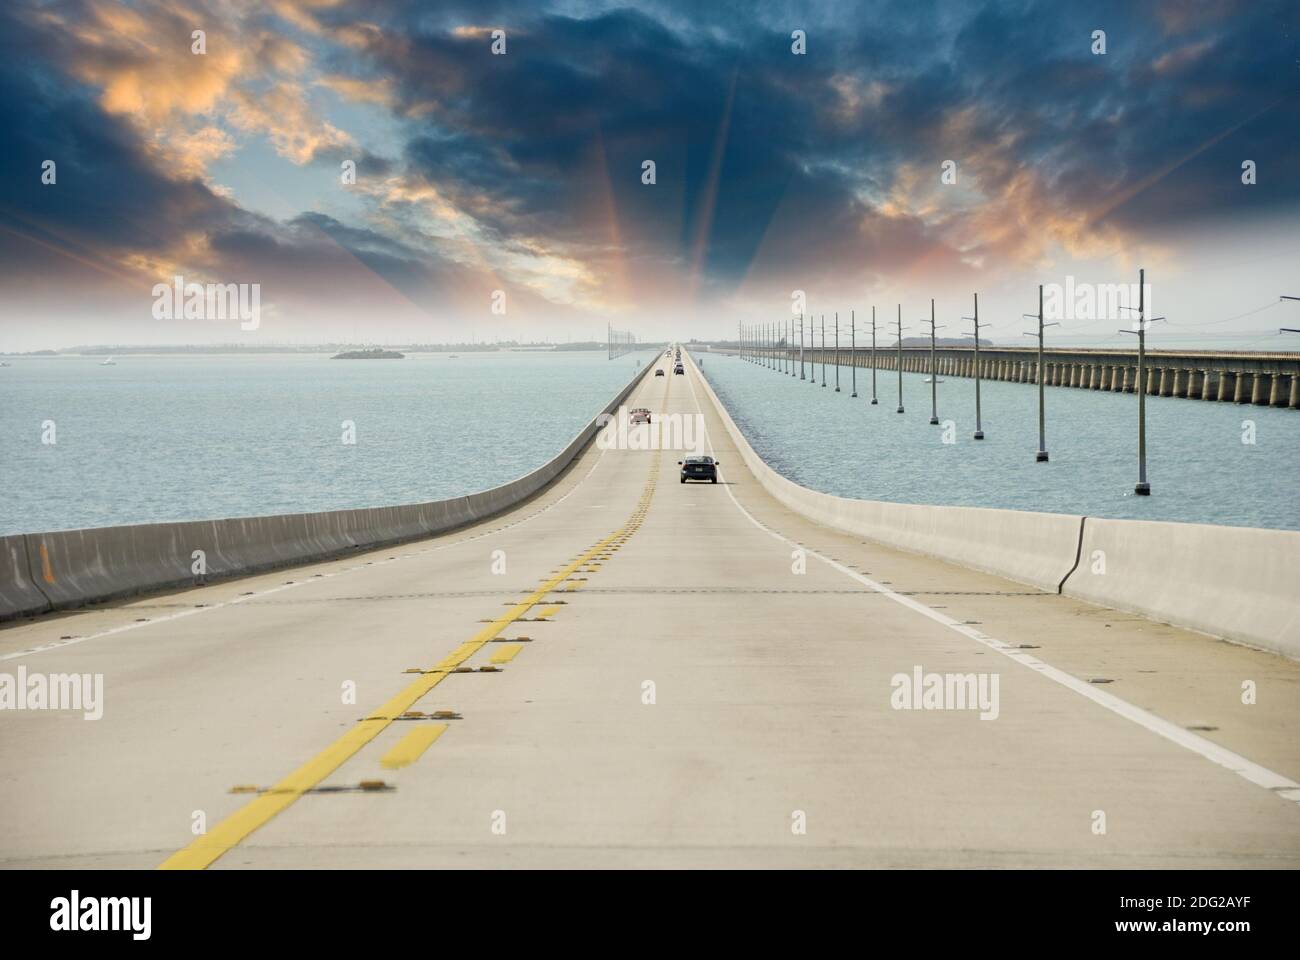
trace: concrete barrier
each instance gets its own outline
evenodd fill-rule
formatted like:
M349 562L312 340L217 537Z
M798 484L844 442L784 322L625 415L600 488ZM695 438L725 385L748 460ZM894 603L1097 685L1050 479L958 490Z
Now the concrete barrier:
M901 549L928 555L1114 609L1137 613L1152 619L1300 659L1300 602L1296 598L1295 574L1300 568L1300 532L1201 524L1106 519L1006 510L904 504L848 499L809 490L776 473L754 451L706 380L700 378L742 457L761 485L781 503L816 522ZM1105 573L1094 573L1103 561Z
M763 487L781 503L816 522L904 550L943 559L1055 593L1076 562L1081 521L1080 516L965 507L917 505L843 498L808 489L776 473L752 448L706 380L700 377L742 458Z
M0 620L257 573L270 569L318 561L361 550L396 544L446 532L511 509L540 492L561 474L595 436L603 416L613 413L653 366L647 363L557 456L525 476L491 489L463 497L411 505L297 514L79 529L0 538Z
M1300 659L1300 601L1297 597L1296 573L1300 568L1300 532L1210 525L1089 518L1085 521L1079 567L1064 584L1063 592L1068 596L1139 614L1174 625L1249 644Z
M25 538L22 534L0 537L0 611L13 611L13 616L30 615L49 608L49 601L36 585L29 563Z

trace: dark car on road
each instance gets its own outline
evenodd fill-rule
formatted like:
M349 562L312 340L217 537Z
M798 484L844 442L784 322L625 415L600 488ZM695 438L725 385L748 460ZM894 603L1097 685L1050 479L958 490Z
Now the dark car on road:
M681 466L680 482L684 484L688 480L708 481L717 484L717 461L707 455L697 457L691 457L679 462Z

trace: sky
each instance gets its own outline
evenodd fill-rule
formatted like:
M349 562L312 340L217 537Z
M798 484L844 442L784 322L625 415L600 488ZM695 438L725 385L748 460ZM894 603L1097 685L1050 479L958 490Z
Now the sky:
M628 5L587 0L136 2L6 0L0 8L0 352L95 344L417 342L512 339L603 339L608 324L648 340L734 337L740 324L783 324L800 311L867 332L873 305L881 332L901 314L905 336L925 333L933 297L941 337L966 333L976 292L985 338L1022 343L1042 285L1134 284L1145 268L1156 341L1296 350L1300 337L1275 332L1300 324L1300 279L1300 6L1292 0L767 3L762 0L655 0ZM256 325L225 316L160 314L160 289L183 283L257 285ZM1062 319L1056 342L1127 346L1123 318L1091 316Z

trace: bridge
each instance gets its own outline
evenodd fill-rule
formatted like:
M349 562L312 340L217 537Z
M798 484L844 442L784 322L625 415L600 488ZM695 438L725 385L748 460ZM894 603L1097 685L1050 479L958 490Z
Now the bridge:
M795 487L759 462L689 356L685 376L638 376L610 408L645 406L658 416L701 417L704 449L720 462L719 484L680 484L677 452L593 444L595 424L549 467L494 499L223 526L9 537L0 553L0 600L13 619L0 633L0 674L103 675L102 718L30 709L0 709L2 866L221 868L262 867L895 866L1300 867L1300 635L1285 585L1297 558L1296 534L844 501ZM209 576L191 575L192 546L205 537ZM1171 526L1190 539L1150 555ZM1109 554L1110 574L1090 573L1096 551Z
M1190 350L1147 350L1143 372L1148 395L1300 409L1300 353ZM861 346L800 347L782 342L756 346L747 352L758 360L798 372L799 364L841 366L896 371L900 365L905 372L930 373L932 364L940 376L974 378L1013 382L1038 383L1037 347L981 347L977 357L973 345L930 348L904 345L900 355L896 347L878 346L874 352ZM1136 349L1052 348L1043 350L1044 385L1127 393L1137 393L1138 359ZM711 352L733 354L741 352L735 346L718 345Z

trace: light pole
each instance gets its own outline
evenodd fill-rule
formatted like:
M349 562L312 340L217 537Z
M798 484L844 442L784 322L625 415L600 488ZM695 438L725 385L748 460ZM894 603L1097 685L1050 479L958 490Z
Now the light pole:
M1038 339L1038 346L1036 376L1039 399L1039 443L1036 455L1036 462L1049 462L1049 455L1045 445L1045 417L1044 394L1043 357L1044 327L1043 293L1043 285L1039 284L1039 309L1036 315L1026 314L1022 316L1029 318L1038 318L1038 329L1036 334ZM1025 332L1025 335L1034 336L1034 332ZM1059 325L1055 322L1046 325Z
M975 339L975 352L974 356L975 374L975 399L976 429L972 439L980 440L984 439L981 421L980 378L979 339L979 332L981 325L978 319L978 295L977 292L974 296L974 317L962 317L973 322L973 334L971 334Z
M901 324L901 302L898 306L897 333L898 337L897 342L897 363L898 385L898 401L897 414L904 414L903 395L903 378L902 374L903 370L902 335L903 328Z
M1122 333L1135 333L1138 337L1139 348L1138 355L1137 378L1139 422L1138 437L1139 479L1134 489L1135 495L1150 496L1150 485L1147 478L1146 459L1145 404L1146 387L1144 373L1145 361L1145 333L1147 324L1164 318L1145 319L1145 297L1144 268L1139 273L1139 305L1137 309L1139 316L1136 331L1118 331Z

